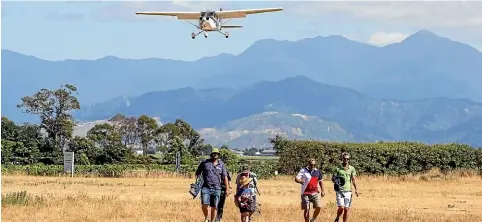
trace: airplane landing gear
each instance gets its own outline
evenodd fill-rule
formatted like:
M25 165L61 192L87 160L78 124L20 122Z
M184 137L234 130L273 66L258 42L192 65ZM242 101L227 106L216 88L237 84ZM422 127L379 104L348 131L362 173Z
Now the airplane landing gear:
M194 32L192 33L191 34L192 39L195 39L196 35Z
M227 38L229 38L229 33L227 31L225 34L226 39Z
M206 32L204 32L205 39L206 38L208 37L208 33Z

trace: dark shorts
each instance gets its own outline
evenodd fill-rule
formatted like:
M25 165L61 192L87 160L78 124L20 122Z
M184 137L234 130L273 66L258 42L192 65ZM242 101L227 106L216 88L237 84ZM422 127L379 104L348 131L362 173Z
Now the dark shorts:
M219 202L221 194L221 189L219 189L203 187L201 190L201 203L204 205L208 205L208 204L212 207L218 208L217 207L217 206Z
M250 205L249 209L247 208L240 208L240 213L251 212L255 212L257 207L256 200L256 196L253 196L253 201Z

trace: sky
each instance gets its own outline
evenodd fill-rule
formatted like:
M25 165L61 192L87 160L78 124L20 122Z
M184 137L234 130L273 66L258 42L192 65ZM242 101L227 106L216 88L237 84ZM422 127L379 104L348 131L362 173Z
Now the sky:
M81 59L96 59L108 56L137 59L151 57L191 61L221 53L240 54L256 41L262 39L271 39L295 41L300 39L318 36L341 35L355 41L381 46L400 41L421 29L426 29L445 37L468 44L482 51L482 1L374 1L370 2L360 1L228 1L221 2L207 1L56 1L49 2L33 1L21 2L3 0L1 7L1 48L10 50L48 60ZM219 33L210 33L207 39L200 35L195 40L191 39L191 32L196 32L196 28L187 22L172 17L135 15L135 11L198 11L206 9L219 9L221 6L224 10L269 7L283 7L284 11L251 15L244 19L233 19L227 24L236 25L244 25L243 29L229 29L230 36L228 40Z

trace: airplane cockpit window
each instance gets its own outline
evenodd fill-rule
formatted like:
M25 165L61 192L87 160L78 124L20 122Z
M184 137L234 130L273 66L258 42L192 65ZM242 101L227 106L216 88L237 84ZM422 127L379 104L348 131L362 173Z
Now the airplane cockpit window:
M214 17L215 16L215 12L207 12L207 16L210 17Z

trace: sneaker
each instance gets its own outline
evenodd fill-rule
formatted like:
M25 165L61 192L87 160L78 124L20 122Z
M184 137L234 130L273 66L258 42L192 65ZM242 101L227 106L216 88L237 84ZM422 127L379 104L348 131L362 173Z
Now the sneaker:
M314 218L313 218L309 221L312 222L316 222Z
M333 221L335 222L339 222L339 218L337 218Z
M209 219L205 219L204 222L210 222L210 220Z

